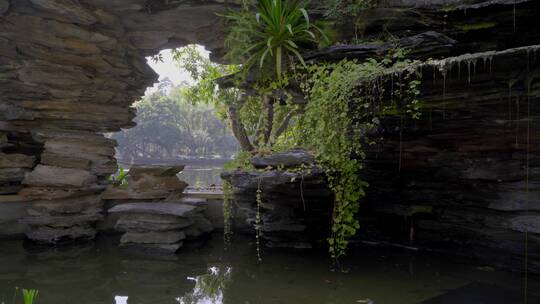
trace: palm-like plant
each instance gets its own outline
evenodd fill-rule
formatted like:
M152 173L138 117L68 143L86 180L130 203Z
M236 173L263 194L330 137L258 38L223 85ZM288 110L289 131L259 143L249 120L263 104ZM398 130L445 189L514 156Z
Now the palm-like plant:
M284 58L296 58L301 64L305 65L301 52L301 46L308 44L317 44L321 41L329 41L322 30L310 21L309 16L305 8L306 1L259 0L256 6L256 14L246 10L224 16L231 21L231 29L226 43L230 49L229 56L232 60L243 60L244 67L248 72L257 62L261 71L269 60L275 62L275 72L278 80L282 80L284 63Z

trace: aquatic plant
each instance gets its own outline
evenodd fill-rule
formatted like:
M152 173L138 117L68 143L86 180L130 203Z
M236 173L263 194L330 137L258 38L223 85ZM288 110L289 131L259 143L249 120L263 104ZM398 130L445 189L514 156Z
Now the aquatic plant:
M33 304L37 298L39 291L35 289L22 289L22 292L24 304Z

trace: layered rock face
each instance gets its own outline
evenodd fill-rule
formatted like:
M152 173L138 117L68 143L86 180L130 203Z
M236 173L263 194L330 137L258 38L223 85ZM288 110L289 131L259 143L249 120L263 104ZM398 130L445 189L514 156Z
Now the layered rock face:
M277 153L267 156L256 156L252 158L252 165L259 170L245 171L239 170L223 173L222 178L230 182L233 188L234 203L242 214L238 217L245 218L247 223L258 231L266 246L271 247L310 248L317 244L324 243L329 234L333 205L333 194L326 184L326 177L323 171L315 166L313 157L304 150L294 150L289 152Z
M153 253L172 254L178 251L182 246L185 239L194 239L212 231L213 229L212 225L202 214L206 208L206 202L203 200L194 200L184 199L173 202L133 203L117 205L108 211L111 213L116 213L120 215L115 227L117 230L125 232L122 236L120 242L121 247L146 253Z
M96 211L100 209L99 194L103 189L101 185L105 177L117 171L114 153L115 142L102 134L133 126L134 110L129 106L142 95L147 87L157 80L157 76L146 64L145 57L165 48L182 46L191 43L199 43L219 54L222 45L219 18L215 13L224 9L224 3L211 2L183 4L175 1L43 0L0 0L0 7L0 141L0 195L19 194L26 201L32 201L36 208L30 209L30 218L26 221L33 227L48 227L46 232L33 229L27 234L32 239L55 242L61 239L80 236L90 239L95 233L91 227L97 218ZM74 222L82 224L73 226Z
M206 200L183 197L183 191L187 187L186 183L178 179L177 174L183 170L184 166L132 166L128 173L126 186L110 186L102 193L102 199L106 201L108 213L116 217L115 229L124 233L121 239L121 247L151 254L173 254L181 248L185 239L194 239L213 231L213 225L204 215L207 205Z
M360 237L378 241L383 240L416 246L451 254L473 257L485 263L517 271L540 272L540 218L538 177L540 92L540 43L537 17L540 12L539 2L525 1L507 6L504 1L479 1L466 12L448 12L444 26L430 28L451 39L423 40L413 34L423 28L412 27L413 41L420 41L412 50L413 57L424 62L411 68L421 74L421 93L422 115L419 120L391 116L382 122L378 135L384 139L370 150L363 175L370 185L362 204ZM341 58L364 58L375 49L384 52L385 45L369 45L364 47L331 49L324 57L330 60ZM382 86L388 88L399 78L399 71ZM405 29L394 23L396 33ZM445 59L429 61L429 57ZM431 17L439 15L431 10ZM428 45L434 51L430 56ZM446 53L441 54L443 43Z

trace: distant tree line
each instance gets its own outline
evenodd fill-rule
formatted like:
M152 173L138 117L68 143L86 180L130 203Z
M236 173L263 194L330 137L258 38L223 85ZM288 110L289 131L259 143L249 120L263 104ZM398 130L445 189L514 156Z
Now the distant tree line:
M158 85L157 91L148 94L133 105L137 108L136 127L113 134L112 137L118 141L118 158L125 162L165 161L184 158L203 157L230 157L238 151L238 145L227 124L217 116L214 108L211 104L193 103L187 94L187 85L174 86L167 78Z

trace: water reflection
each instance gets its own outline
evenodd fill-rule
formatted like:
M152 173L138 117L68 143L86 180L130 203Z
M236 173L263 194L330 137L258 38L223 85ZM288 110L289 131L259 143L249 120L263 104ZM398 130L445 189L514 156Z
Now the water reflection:
M230 279L231 275L231 267L220 268L216 267L211 267L206 274L195 277L188 277L189 280L195 281L195 286L193 291L180 298L176 299L179 304L223 304L224 292L227 283Z
M126 296L115 296L115 304L128 304L128 297Z
M350 254L344 264L351 270L347 273L331 272L326 253L275 251L266 250L262 264L257 262L255 246L249 244L254 239L237 235L228 251L223 250L223 236L218 234L202 247L185 247L175 259L142 257L127 255L117 249L117 239L102 238L93 246L36 250L23 247L22 242L1 241L0 248L0 300L10 304L15 286L40 290L38 304L229 304L246 303L269 304L312 304L353 304L372 299L375 304L461 303L480 303L461 301L447 302L438 297L456 299L486 299L489 292L497 297L486 303L521 303L521 276L493 271L488 272L479 270L474 266L460 264L415 252L364 248ZM531 278L530 289L531 293L540 291L539 283ZM540 303L539 299L530 297L529 303ZM511 289L499 296L496 290ZM423 302L435 298L435 302ZM414 272L409 270L414 263Z

